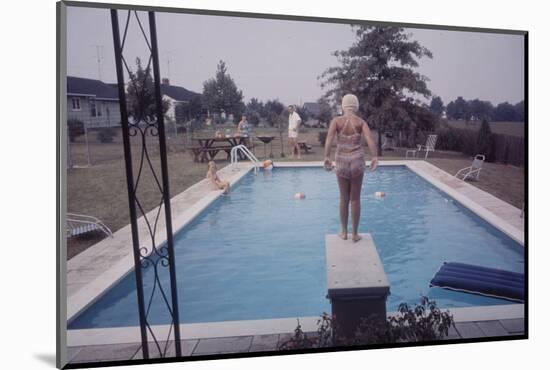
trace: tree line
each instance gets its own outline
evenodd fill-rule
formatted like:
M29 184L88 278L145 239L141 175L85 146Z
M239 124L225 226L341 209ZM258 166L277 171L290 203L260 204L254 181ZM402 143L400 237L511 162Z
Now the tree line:
M286 105L278 99L271 99L264 102L254 97L245 104L242 91L238 89L237 84L228 72L227 64L222 60L220 60L214 77L204 82L202 94L194 97L187 103L181 103L176 106L176 117L180 117L182 121L208 114L218 117L221 112L232 115L235 122L239 120L244 113L250 124L257 126L262 120L271 126L279 126L285 119ZM327 124L332 118L332 110L328 102L324 99L318 99L320 112L314 115L301 107L296 107L298 113L304 122L313 117L323 123ZM219 118L217 123L224 123Z
M504 121L519 121L524 119L524 105L523 101L513 105L507 102L494 106L489 102L478 99L470 100L459 97L445 105L439 96L433 96L428 86L429 79L416 71L420 59L433 57L431 51L424 47L402 28L393 26L382 26L354 25L356 40L348 49L332 52L337 60L337 65L326 69L318 78L326 92L318 101L322 112L315 117L323 122L329 122L344 95L348 93L356 94L360 102L359 113L378 134L379 155L381 155L382 134L389 131L399 131L414 141L418 132L433 131L443 114L450 119ZM247 114L249 122L256 126L262 119L270 125L279 127L283 124L286 105L276 98L263 102L253 97L246 105L243 100L243 94L229 73L226 63L221 60L218 64L214 77L204 82L202 94L176 107L176 116L188 119L197 117L206 113L214 116L219 114L232 115L234 121L238 121L242 114ZM300 107L296 107L305 122L310 115ZM430 104L423 103L431 98Z
M434 96L430 103L430 110L440 118L444 112L448 119L470 121L480 121L484 119L491 121L495 121L499 122L506 121L524 121L524 100L521 101L516 104L512 104L508 102L504 102L500 103L495 106L489 101L483 101L479 99L467 100L460 96L446 105L439 96Z

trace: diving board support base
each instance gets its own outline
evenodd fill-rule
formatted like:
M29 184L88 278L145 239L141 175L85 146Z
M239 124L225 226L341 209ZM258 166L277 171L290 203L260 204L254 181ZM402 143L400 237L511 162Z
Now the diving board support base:
M339 336L352 337L362 318L373 320L386 320L386 299L390 292L389 283L372 237L370 234L359 234L363 238L355 244L351 239L343 240L336 235L332 234L325 236L327 279L328 292L327 297L331 302L333 318L335 315Z

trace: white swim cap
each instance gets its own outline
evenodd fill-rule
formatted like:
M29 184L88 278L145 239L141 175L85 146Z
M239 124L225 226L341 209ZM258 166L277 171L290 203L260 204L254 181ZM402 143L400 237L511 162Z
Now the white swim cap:
M342 99L342 107L343 109L348 108L353 108L355 111L359 109L359 103L358 99L355 95L351 94L346 94Z

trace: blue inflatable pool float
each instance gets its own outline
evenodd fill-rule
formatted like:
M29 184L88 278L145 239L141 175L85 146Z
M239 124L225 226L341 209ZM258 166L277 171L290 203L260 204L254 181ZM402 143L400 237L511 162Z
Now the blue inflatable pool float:
M469 293L482 295L520 302L524 302L524 274L509 271L453 262L445 262L434 276L430 282L430 287L436 287Z

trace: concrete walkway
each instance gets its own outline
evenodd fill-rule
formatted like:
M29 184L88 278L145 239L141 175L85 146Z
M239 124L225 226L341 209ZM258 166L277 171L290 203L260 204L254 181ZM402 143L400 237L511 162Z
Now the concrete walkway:
M279 345L289 339L294 334L290 333L273 334L250 336L242 336L215 338L189 339L181 341L182 355L183 357L268 351L276 351ZM448 340L510 336L524 334L524 319L505 319L498 320L459 322L449 331ZM127 343L123 344L85 346L68 348L68 359L70 363L78 363L125 360L142 359L141 343ZM174 341L170 341L167 346L166 357L175 357ZM150 344L150 358L159 358L159 352L154 344ZM316 333L307 333L308 337Z

